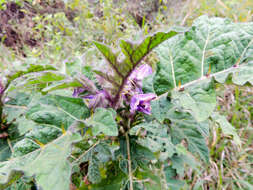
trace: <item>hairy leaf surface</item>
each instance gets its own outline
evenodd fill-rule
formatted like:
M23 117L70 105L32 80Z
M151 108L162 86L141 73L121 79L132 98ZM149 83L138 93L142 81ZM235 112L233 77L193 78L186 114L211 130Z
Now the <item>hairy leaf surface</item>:
M103 108L98 108L94 114L86 121L86 124L92 126L92 132L94 136L95 136L102 132L103 133L106 135L111 136L117 136L118 134L118 129L117 124L115 120L116 113L113 109L107 110Z
M24 174L26 176L34 176L36 181L37 185L44 190L53 190L51 189L60 190L68 190L70 181L69 180L71 172L71 165L68 160L69 155L71 150L71 144L76 141L80 140L80 136L76 134L72 134L68 132L52 142L44 146L39 149L21 157L14 158L8 161L0 163L0 188L4 188L9 185L9 181L14 179Z
M243 85L248 82L252 84L253 69L252 64L253 56L253 23L234 23L227 19L219 18L210 18L203 16L194 21L193 26L186 33L178 35L166 41L155 50L159 56L160 61L158 65L156 74L153 79L155 92L159 95L172 90L177 90L181 91L173 94L179 100L179 104L191 113L197 121L203 121L207 119L215 109L215 96L212 77L217 82L224 83L230 74L234 84Z

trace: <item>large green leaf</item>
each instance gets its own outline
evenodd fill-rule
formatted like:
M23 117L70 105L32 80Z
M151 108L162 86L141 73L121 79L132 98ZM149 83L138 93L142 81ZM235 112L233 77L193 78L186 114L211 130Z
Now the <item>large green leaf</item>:
M38 187L44 190L53 190L51 189L60 190L68 190L70 185L71 165L68 160L69 155L70 157L72 143L81 140L80 136L77 134L73 134L70 132L66 132L66 133L50 143L30 153L23 156L14 158L8 161L0 163L0 188L3 189L10 185L14 180L23 175L28 176L34 176L36 183Z
M16 72L14 72L8 76L8 82L10 82L24 75L29 73L33 73L43 71L49 70L54 71L57 69L51 65L43 64L29 64L27 65L22 65L22 67Z
M16 141L14 145L12 140L13 150L10 161L0 163L0 173L4 176L0 178L1 187L5 187L9 185L22 175L29 176L34 176L38 185L43 189L69 189L71 166L67 159L70 154L71 148L71 144L75 141L80 139L80 135L71 133L74 129L72 125L76 121L83 121L90 115L89 110L82 99L54 95L40 96L36 96L32 98L33 94L29 95L22 93L14 94L10 98L5 107L4 113L9 115L12 111L16 109L17 116L7 117L9 122L15 121L20 133L19 141ZM2 157L10 154L6 153L0 157ZM59 179L64 182L58 183ZM71 130L66 132L65 130Z
M232 23L230 20L221 18L209 18L206 16L202 16L194 21L193 25L188 32L179 35L173 38L168 40L156 49L160 59L159 69L154 81L155 83L155 90L160 94L164 93L169 90L179 87L179 82L183 85L190 82L207 78L206 75L211 75L224 70L223 76L227 76L229 72L225 70L232 68L235 65L247 64L252 59L253 43L253 23Z
M4 103L3 112L3 113L6 123L4 124L9 125L8 131L9 135L8 140L8 144L6 139L0 139L1 148L0 155L0 161L4 161L10 157L11 156L11 152L10 147L14 145L14 144L22 139L24 134L35 126L33 122L26 119L24 116L30 104L31 105L32 104L34 100L38 99L38 97L34 94L32 94L32 96L27 93L21 92L15 92L7 95L9 96L7 97L8 101Z
M253 27L253 23L232 23L230 20L221 18L209 18L205 15L195 20L191 28L186 33L178 35L168 40L159 46L156 50L158 54L160 61L158 65L156 74L153 79L155 92L159 95L172 91L176 91L172 97L178 100L178 104L185 108L189 112L190 112L197 121L201 122L210 117L215 108L215 97L213 81L224 83L228 78L232 78L232 82L239 85L243 85L248 82L253 84Z
M88 107L84 104L83 100L78 98L67 97L55 95L49 95L41 98L36 105L32 106L26 113L27 117L37 123L42 124L54 125L60 127L60 129L63 125L66 130L74 121L75 121L87 119L86 118L90 115Z

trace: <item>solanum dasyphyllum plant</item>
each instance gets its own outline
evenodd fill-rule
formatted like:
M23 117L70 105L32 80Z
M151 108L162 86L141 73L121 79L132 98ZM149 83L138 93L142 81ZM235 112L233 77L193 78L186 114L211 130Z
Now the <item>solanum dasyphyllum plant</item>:
M93 43L104 58L98 60L96 68L84 65L77 61L64 62L64 69L58 69L46 64L38 64L26 65L23 70L9 77L10 82L4 94L9 99L4 103L2 116L12 126L8 128L17 131L6 139L1 139L0 166L0 189L11 189L17 186L27 190L33 185L42 190L61 190L76 189L151 189L189 189L188 185L184 179L185 172L194 171L194 175L199 175L202 163L209 164L209 152L206 143L210 127L219 127L225 135L233 138L240 147L240 140L235 130L226 119L226 117L215 112L216 102L215 88L217 83L233 83L237 85L253 85L253 23L233 23L227 19L202 16L195 21L192 26L179 32L173 29L167 32L159 32L148 36L138 43L123 40L119 42L120 50L115 50L99 42ZM146 57L152 50L157 54L159 61L156 66L150 66Z

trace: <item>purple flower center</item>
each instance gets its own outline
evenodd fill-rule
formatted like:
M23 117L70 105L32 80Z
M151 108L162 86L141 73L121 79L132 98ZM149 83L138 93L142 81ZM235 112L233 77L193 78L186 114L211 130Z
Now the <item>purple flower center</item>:
M149 94L137 94L133 96L132 95L130 106L130 111L132 114L136 112L137 111L139 111L149 115L151 114L151 106L150 104L152 100L156 98L156 95L152 93L147 93Z

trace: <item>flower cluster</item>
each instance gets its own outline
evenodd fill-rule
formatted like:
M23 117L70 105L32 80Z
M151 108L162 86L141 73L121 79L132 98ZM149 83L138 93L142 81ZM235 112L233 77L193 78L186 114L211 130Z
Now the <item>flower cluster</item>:
M130 105L130 110L131 114L133 114L137 111L143 112L143 113L147 114L151 114L151 106L150 104L151 100L155 99L156 95L152 93L144 94L142 90L142 83L143 79L151 74L152 74L152 69L149 65L145 64L144 64L139 67L132 71L132 72L128 79L123 92L123 99L126 103ZM90 81L89 80L87 84L87 81L83 87L81 87L75 88L73 94L74 97L82 97L86 102L87 100L89 108L93 108L94 109L98 107L109 107L111 106L113 101L110 94L105 90L94 90L94 87L90 88L93 85L86 85L90 83L92 82ZM89 92L91 94L87 95L81 95L85 92ZM92 91L90 90L93 89Z
M156 95L152 93L144 94L142 90L142 83L143 79L151 74L152 74L152 69L149 65L145 64L144 64L139 67L133 71L129 78L128 82L125 89L124 99L129 103L130 101L130 111L132 114L138 111L142 112L146 114L151 114L151 106L150 104L151 100L155 99Z

